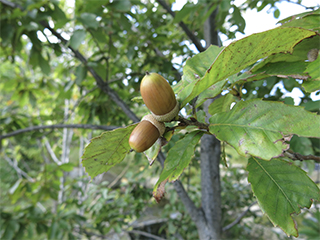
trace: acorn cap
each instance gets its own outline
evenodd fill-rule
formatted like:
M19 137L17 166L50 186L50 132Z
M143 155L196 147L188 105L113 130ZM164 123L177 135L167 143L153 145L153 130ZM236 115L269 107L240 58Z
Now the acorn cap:
M141 122L135 127L131 134L129 138L129 144L131 148L138 152L142 152L150 148L156 141L160 136L162 136L165 130L165 125L155 120L151 114L149 114L142 118Z
M154 116L162 116L168 114L172 112L176 113L172 118L168 119L168 117L160 121L169 121L176 116L179 110L179 104L177 107L177 102L173 91L169 83L160 75L156 73L147 73L142 80L140 86L140 90L142 98L148 109L152 112ZM178 108L178 111L175 109Z
M161 137L165 131L165 126L163 122L160 122L156 120L152 114L148 114L143 117L141 121L150 121L148 122L152 123L158 130Z
M180 102L176 101L176 105L175 106L169 113L162 115L157 115L152 112L153 117L158 121L161 122L171 121L172 119L178 115L179 111L179 103Z

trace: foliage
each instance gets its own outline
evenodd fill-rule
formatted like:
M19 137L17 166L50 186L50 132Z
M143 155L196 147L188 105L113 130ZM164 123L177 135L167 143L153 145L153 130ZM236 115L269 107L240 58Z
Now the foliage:
M209 97L215 97L224 90L229 90L228 77L233 75L256 63L252 68L254 73L257 68L264 67L264 71L259 74L278 75L274 65L265 65L268 63L285 59L286 65L289 58L288 54L299 50L299 54L294 54L295 63L294 72L303 76L314 62L305 63L308 51L313 49L304 47L304 55L301 56L301 45L303 41L317 35L317 27L314 23L307 27L315 31L298 28L284 26L258 34L252 35L244 39L237 41L218 52L216 47L193 58L202 59L188 69L188 74L184 75L180 83L178 95L182 107L207 89L220 81L224 81L226 85ZM236 149L240 155L258 157L265 160L283 156L283 152L289 149L289 144L285 142L290 141L293 134L303 137L320 138L319 127L316 123L320 122L319 115L307 111L301 108L270 101L264 101L259 98L245 101L237 101L236 105L230 110L215 113L209 120L208 131L220 140L226 142ZM289 235L298 236L298 231L287 219L294 213L299 213L302 207L310 208L311 204L310 199L320 200L318 187L306 176L304 177L294 174L295 169L288 169L286 174L278 175L273 184L278 187L274 194L270 195L264 189L260 195L257 191L260 187L260 181L253 181L251 176L251 183L253 191L264 211L275 225L279 226ZM183 169L187 167L194 152L195 144L199 141L201 136L194 138L198 132L190 132L184 139L186 144L180 140L170 149L159 179L154 188L154 196L158 201L164 194L164 183L175 180L181 175ZM285 189L279 183L284 181L288 183L287 174L292 174L305 183L298 189ZM292 191L301 193L306 186L311 189L296 204L292 204L298 196L286 193ZM320 74L312 72L308 77L308 81L320 81ZM283 168L276 165L277 159L272 159L271 171L276 172ZM265 197L266 193L277 203L285 200L289 202L282 205L272 204L271 199ZM273 178L268 168L260 167L265 170L266 176ZM232 79L231 84L236 84L243 79ZM87 168L88 174L94 177L96 173ZM293 70L286 73L282 70L281 74L291 75ZM313 14L308 14L303 17L308 18ZM190 66L191 61L187 61L186 66ZM278 208L285 211L279 214ZM96 146L93 141L89 146ZM279 191L285 195L278 195ZM256 62L264 57L263 61ZM297 22L295 26L301 26ZM316 11L314 15L319 16ZM264 185L269 186L270 182ZM294 49L297 45L298 50Z
M285 154L291 151L305 155L319 155L319 102L313 101L310 94L320 89L319 58L314 61L307 60L310 50L319 48L319 10L304 13L281 21L280 27L244 38L225 47L210 46L206 51L196 54L190 49L190 39L176 25L182 20L200 40L204 38L203 23L215 7L219 8L217 21L220 31L233 39L236 32L243 32L245 27L242 11L248 8L255 8L259 11L268 6L276 16L280 15L274 0L248 1L237 7L233 1L219 1L208 6L205 0L195 4L189 2L173 17L161 6L151 1L107 1L97 4L79 0L70 5L70 1L21 0L13 2L0 1L1 20L0 77L0 138L1 142L0 165L0 236L4 239L51 239L106 238L123 234L134 238L134 230L141 229L143 216L150 211L160 221L156 235L172 239L197 239L196 227L171 185L166 183L166 197L157 205L152 198L152 191L162 197L165 182L179 179L185 185L190 198L196 206L201 206L199 171L199 142L203 134L213 134L227 144L223 159L229 167L223 168L222 187L223 225L230 224L254 199L246 181L248 173L243 170L249 158L247 169L253 192L264 212L288 234L297 235L297 231L292 224L292 212L300 213L300 207L310 207L312 199L319 199L319 189L300 168L312 173L315 165L310 160L299 164L289 160ZM180 121L167 123L166 139L171 141L161 148L166 157L163 170L157 163L151 167L143 154L131 153L127 140L136 122L125 110L132 109L139 119L148 111L141 102L129 99L139 99L139 84L145 71L160 73L171 83L178 97L183 115ZM224 233L225 238L251 238L252 221L238 224ZM38 125L81 124L93 129L105 125L115 130L102 133L98 130L59 128L32 129ZM314 224L316 213L314 218L307 217L299 223L299 232L311 237L318 231ZM293 100L274 87L280 84L290 93L296 87L302 92L301 107L293 106ZM282 197L268 199L258 184L272 184L272 191L289 191L287 200ZM275 205L268 205L278 200L280 204L295 203L281 216L274 214ZM204 100L222 95L209 107L210 121L203 108ZM305 187L281 184L287 180L303 183ZM286 170L287 175L274 175L274 168ZM161 146L157 145L148 156L153 159ZM257 213L248 211L248 217L259 218ZM293 190L303 192L304 196L289 192ZM241 167L233 166L240 161ZM296 173L294 180L289 174ZM257 168L258 163L266 168ZM260 175L264 181L259 183Z

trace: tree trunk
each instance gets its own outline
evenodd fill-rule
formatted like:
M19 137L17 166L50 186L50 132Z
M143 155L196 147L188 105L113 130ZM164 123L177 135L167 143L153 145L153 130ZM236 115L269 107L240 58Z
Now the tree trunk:
M205 134L201 140L201 161L200 165L201 169L201 176L202 208L206 222L206 228L198 229L200 239L212 239L216 240L221 238L221 196L220 175L220 171L219 167L221 150L220 141L216 139L213 135L209 135ZM211 44L220 46L220 43L217 30L215 26L215 17L217 12L217 8L208 18L204 25L204 34L207 47ZM204 109L209 119L208 107L213 101L211 98L204 103Z

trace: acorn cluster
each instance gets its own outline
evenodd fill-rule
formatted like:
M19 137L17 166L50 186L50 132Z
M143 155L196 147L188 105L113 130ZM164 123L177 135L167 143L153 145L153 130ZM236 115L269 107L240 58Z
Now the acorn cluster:
M146 73L140 85L140 90L142 98L144 102L147 107L152 113L144 116L140 122L135 128L132 132L129 138L129 144L132 149L138 152L142 152L148 149L156 142L159 137L163 135L165 131L165 127L164 122L170 121L178 115L179 109L179 104L171 87L167 81L160 75L156 73Z

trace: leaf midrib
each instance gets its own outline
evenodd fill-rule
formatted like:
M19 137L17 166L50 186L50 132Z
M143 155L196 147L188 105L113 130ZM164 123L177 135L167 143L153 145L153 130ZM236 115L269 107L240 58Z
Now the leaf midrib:
M253 158L256 162L261 168L269 177L272 181L280 190L287 200L287 203L288 201L290 205L293 210L294 212L295 210L293 203L290 200L289 198L284 191L280 186L275 180L268 172L260 163L260 162L255 159L255 158Z

